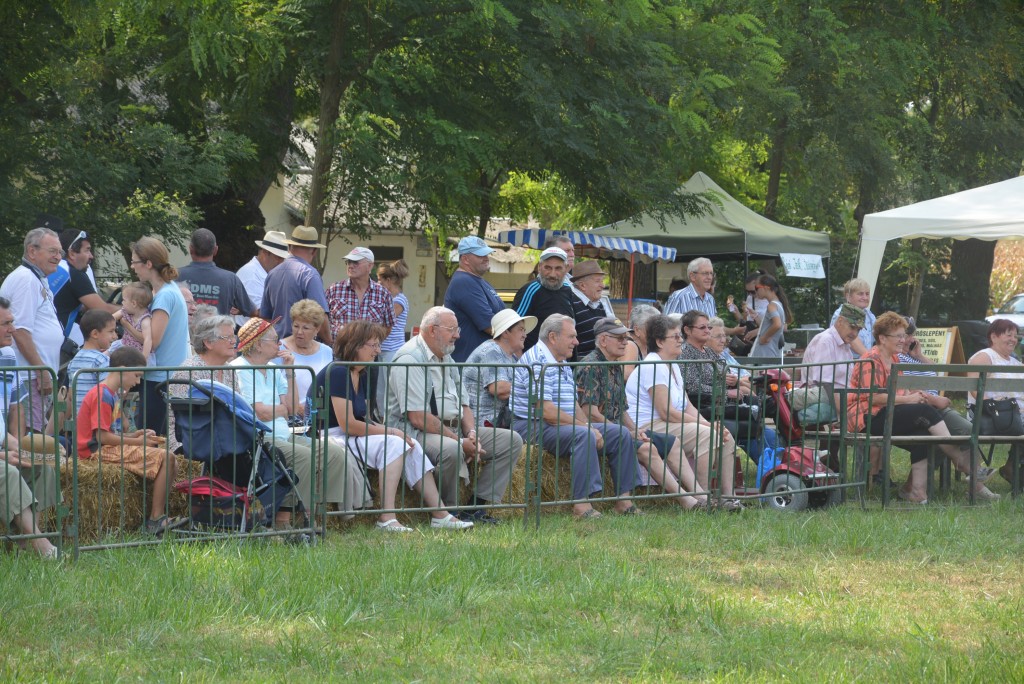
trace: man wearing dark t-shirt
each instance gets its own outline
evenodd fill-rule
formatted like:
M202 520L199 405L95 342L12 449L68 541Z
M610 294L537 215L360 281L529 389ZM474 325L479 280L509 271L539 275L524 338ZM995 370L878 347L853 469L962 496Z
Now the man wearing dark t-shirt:
M69 336L81 345L84 341L78 328L77 323L85 312L92 309L105 310L113 314L120 308L113 304L108 304L98 293L87 273L87 269L93 257L90 240L86 232L70 228L61 232L59 237L62 248L66 253L66 259L58 266L58 271L48 278L52 291L57 283L53 299L59 323ZM68 321L73 312L75 322L68 332Z
M490 268L488 255L494 251L480 237L468 236L461 239L458 246L459 258L459 268L453 275L444 297L444 306L455 313L460 329L460 334L451 357L457 362L464 362L479 345L491 338L491 320L494 315L506 308L493 286L482 277Z
M197 304L215 306L220 315L240 315L251 317L258 315L241 281L235 273L218 267L212 262L218 251L216 238L212 232L202 227L193 234L188 248L193 262L179 270L178 281L187 282Z
M556 247L550 247L542 252L538 268L538 279L541 285L538 289L532 282L525 285L518 291L513 302L513 307L522 318L530 314L538 319L538 324L527 336L524 349L529 349L537 343L540 328L544 320L551 315L557 313L574 318L572 301L573 295L571 288L564 283L568 256L563 249Z

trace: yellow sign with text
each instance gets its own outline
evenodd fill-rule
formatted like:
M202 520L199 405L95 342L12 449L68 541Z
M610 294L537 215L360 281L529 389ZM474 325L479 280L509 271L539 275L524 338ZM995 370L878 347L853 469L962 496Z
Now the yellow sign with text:
M960 364L965 363L964 353L957 326L949 328L918 328L914 334L920 344L922 354L934 363L943 364L956 363Z

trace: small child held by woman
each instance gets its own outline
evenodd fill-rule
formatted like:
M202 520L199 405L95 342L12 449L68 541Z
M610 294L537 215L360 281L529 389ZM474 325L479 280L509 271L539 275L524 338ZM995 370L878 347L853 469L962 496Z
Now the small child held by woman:
M147 361L146 365L154 365L155 359L152 350L151 313L149 308L153 300L153 294L151 286L144 282L131 282L122 287L122 309L113 315L115 319L121 321L124 332L121 341L122 345L136 349L142 352Z

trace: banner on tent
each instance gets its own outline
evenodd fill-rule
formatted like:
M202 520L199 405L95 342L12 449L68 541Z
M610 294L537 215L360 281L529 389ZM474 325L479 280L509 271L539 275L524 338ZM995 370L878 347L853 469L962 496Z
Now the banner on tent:
M780 253L780 259L782 260L787 276L821 279L825 279L825 274L821 256L809 254L787 253Z

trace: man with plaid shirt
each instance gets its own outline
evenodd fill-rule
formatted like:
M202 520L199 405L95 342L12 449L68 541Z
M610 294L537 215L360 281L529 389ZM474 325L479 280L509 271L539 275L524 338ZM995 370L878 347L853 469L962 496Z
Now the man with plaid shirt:
M374 262L374 254L370 249L363 247L355 247L346 257L348 279L334 284L326 292L332 336L336 336L341 328L350 321L365 320L380 324L389 330L395 325L395 315L393 298L386 288L371 279L370 275Z

